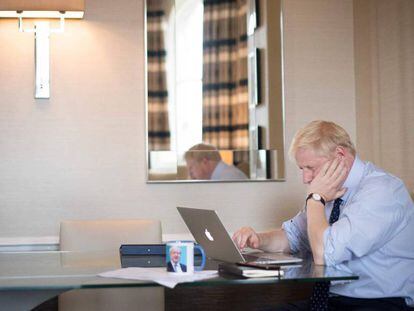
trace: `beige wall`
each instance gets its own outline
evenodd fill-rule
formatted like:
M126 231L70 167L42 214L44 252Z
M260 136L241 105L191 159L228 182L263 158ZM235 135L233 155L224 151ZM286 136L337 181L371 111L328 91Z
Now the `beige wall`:
M376 164L403 179L414 198L414 81L414 0L354 0L354 11L356 98L357 115L358 143L362 157L368 159Z
M33 35L18 33L16 20L0 20L0 237L43 236L58 235L58 223L63 219L75 219L148 217L162 219L164 233L178 233L187 231L174 206L179 205L217 209L230 230L249 223L260 230L280 224L282 220L295 214L303 202L304 190L297 169L289 162L286 168L286 182L266 182L202 184L146 184L145 179L143 2L130 0L86 0L85 20L67 22L65 33L51 35L51 100L33 100L34 64ZM300 0L285 1L285 50L286 138L289 142L297 128L316 118L331 119L345 126L354 138L356 126L354 88L352 1Z

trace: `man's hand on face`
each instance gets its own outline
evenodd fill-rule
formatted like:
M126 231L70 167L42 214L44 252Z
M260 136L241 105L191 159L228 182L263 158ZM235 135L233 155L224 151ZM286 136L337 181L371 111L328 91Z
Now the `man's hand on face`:
M346 188L342 188L343 183L344 183L347 176L347 169L345 165L344 157L338 158L338 157L325 163L320 171L311 182L308 187L308 194L313 193L319 194L328 202L340 197L346 192Z
M257 248L259 247L260 243L260 239L257 233L250 227L244 227L235 232L232 238L235 243L238 247L240 249L242 249L246 247Z

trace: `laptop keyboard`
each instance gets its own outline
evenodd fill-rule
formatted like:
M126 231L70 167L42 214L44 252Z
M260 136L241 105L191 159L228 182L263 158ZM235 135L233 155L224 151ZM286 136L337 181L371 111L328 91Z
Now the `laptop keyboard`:
M269 264L275 261L274 260L274 259L260 257L252 255L247 254L243 254L243 258L248 262L254 262L260 264Z

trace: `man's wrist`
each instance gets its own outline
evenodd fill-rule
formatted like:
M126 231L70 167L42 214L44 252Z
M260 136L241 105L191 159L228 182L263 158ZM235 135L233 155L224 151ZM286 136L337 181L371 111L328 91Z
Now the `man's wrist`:
M257 248L260 249L263 243L263 234L265 233L257 233L258 243L258 244Z
M307 206L309 200L312 199L314 201L319 202L324 206L326 205L326 201L322 195L318 193L310 193L307 197L306 199L305 206Z

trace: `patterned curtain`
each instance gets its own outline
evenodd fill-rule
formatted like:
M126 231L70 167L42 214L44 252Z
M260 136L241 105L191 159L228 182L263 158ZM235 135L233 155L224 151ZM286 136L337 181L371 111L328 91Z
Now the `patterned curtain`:
M203 49L203 141L211 144L220 149L248 149L248 87L247 64L247 34L246 17L247 5L246 0L204 0Z
M148 98L148 147L149 151L160 150L170 150L170 136L168 110L168 93L166 79L166 51L164 41L163 25L166 15L163 6L164 0L147 0L147 46Z

